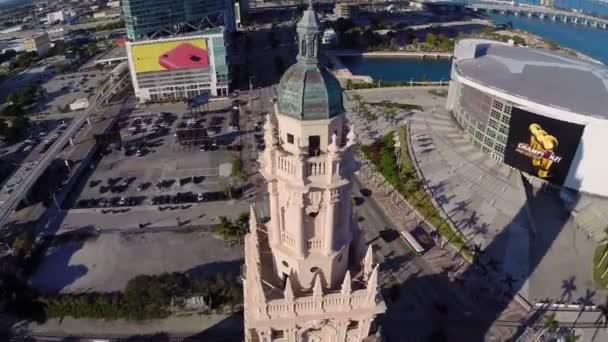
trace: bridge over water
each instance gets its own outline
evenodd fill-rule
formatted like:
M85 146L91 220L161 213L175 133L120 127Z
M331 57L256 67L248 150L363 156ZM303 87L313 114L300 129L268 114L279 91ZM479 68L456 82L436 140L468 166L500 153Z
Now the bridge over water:
M580 13L547 7L521 4L503 1L481 1L459 0L435 1L437 0L419 0L419 2L426 3L430 5L441 5L442 3L463 6L477 12L482 12L506 14L511 14L517 16L525 16L583 25L605 29L608 29L608 20ZM392 5L403 5L406 3L402 0L317 0L313 2L320 6L332 6L337 3L365 7L384 7ZM251 4L251 10L270 9L283 9L298 6L307 2L304 0L275 0L273 1L253 1Z
M525 16L564 22L578 24L605 29L608 29L608 20L595 17L580 13L539 6L519 5L513 5L509 3L496 2L494 3L470 3L466 6L476 12L484 12L506 14L511 14L517 16Z

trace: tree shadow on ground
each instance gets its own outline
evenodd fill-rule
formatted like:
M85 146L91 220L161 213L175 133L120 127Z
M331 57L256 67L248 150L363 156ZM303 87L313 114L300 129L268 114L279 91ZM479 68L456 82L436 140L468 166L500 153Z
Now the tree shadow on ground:
M237 259L237 260L214 262L209 263L196 266L185 271L186 274L193 279L207 278L215 275L220 272L238 274L242 265L244 261L241 259Z
M31 286L42 292L51 293L60 292L74 283L88 272L88 268L83 265L71 265L70 263L73 256L83 247L85 242L82 240L69 239L71 240L61 243L52 243L47 249L41 262L30 278ZM91 227L83 227L84 231L89 231Z

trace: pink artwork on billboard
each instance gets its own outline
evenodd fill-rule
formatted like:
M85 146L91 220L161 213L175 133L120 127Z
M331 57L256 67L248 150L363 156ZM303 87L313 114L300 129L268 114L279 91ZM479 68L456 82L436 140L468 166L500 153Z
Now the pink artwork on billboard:
M168 70L185 69L207 67L209 66L209 58L206 50L195 46L189 43L182 43L159 57L159 64Z

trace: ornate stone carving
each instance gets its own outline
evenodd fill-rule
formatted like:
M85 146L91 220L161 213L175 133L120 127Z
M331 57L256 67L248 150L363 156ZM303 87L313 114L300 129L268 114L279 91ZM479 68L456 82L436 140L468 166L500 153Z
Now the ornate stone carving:
M327 320L325 319L321 319L319 320L314 320L306 322L302 327L301 330L315 330L320 329L325 325L327 324Z
M289 206L296 206L300 208L301 208L304 206L304 202L302 194L297 192L289 192L289 196L288 203Z
M306 207L306 214L317 213L318 213L321 207L323 199L323 193L319 191L312 191L314 192L310 192L307 196L308 201L308 205Z

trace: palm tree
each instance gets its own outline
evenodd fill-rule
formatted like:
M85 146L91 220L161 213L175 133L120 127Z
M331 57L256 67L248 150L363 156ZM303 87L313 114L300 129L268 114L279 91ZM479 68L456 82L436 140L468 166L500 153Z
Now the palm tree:
M558 331L559 327L559 321L557 321L555 313L550 314L552 315L547 316L544 324L544 328L551 334L555 334Z
M568 335L565 336L565 341L568 342L575 342L580 339L580 335L576 335L574 331L572 330L570 331L569 331Z

